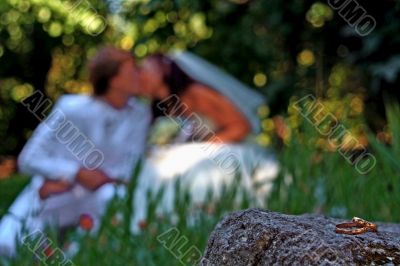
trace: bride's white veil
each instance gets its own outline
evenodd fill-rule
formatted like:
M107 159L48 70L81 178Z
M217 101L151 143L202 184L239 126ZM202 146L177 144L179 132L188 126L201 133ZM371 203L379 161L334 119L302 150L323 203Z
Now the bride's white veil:
M214 89L226 97L246 116L252 127L252 132L257 134L260 130L260 123L257 114L257 108L265 102L265 98L260 94L256 92L219 68L194 54L186 51L173 51L167 55L188 75L193 79Z

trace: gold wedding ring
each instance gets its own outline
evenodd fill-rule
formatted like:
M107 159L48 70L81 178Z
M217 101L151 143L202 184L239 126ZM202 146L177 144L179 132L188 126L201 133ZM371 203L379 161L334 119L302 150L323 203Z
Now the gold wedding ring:
M377 232L377 225L360 218L356 217L354 217L351 222L338 224L337 223L335 232L339 234L344 234L355 235L362 234L368 232Z

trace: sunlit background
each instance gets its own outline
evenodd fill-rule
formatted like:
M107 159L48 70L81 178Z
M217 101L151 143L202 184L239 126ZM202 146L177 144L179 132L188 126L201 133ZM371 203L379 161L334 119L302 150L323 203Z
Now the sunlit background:
M344 120L355 135L365 142L364 127L367 123L387 142L390 138L385 127L383 107L383 97L397 96L398 72L400 68L399 41L395 34L399 28L398 12L400 7L396 1L384 1L388 5L374 6L366 2L364 6L377 21L377 28L369 36L361 37L325 2L293 0L289 1L233 0L198 1L142 0L89 1L2 0L0 4L0 109L0 154L16 156L38 122L19 104L20 100L35 90L41 90L54 100L62 93L88 93L92 90L86 76L85 63L100 45L107 43L131 51L138 59L155 52L166 51L172 48L189 49L222 67L267 96L268 104L259 110L264 132L257 138L260 144L267 146L274 142L275 124L271 118L277 114L287 114L284 123L286 129L282 137L285 142L299 123L297 115L287 108L288 103L295 100L296 96L311 92L320 97L339 119ZM316 140L318 145L324 146L323 140Z

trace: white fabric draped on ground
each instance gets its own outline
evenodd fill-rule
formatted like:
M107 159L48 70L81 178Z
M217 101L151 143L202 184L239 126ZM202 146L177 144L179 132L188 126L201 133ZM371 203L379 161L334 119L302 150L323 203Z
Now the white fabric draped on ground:
M132 222L132 230L136 233L139 229L137 224L146 219L148 201L147 196L149 191L154 194L162 188L165 190L160 204L157 208L157 212L174 212L175 184L178 178L182 187L190 192L192 203L199 204L205 203L207 193L211 190L214 197L219 197L223 186L235 185L246 191L258 202L258 207L262 206L272 187L273 180L277 176L279 169L277 162L266 150L255 145L245 144L215 144L205 143L176 144L158 148L152 151L145 162L140 175L134 199L135 213ZM235 176L240 176L240 180L237 184Z

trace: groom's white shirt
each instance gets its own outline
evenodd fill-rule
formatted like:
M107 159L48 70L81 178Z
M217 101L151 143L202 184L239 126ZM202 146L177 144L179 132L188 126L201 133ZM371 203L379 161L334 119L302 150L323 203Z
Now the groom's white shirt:
M9 209L10 214L5 216L0 222L0 254L15 255L16 239L21 237L21 219L26 219L27 230L31 232L42 229L47 224L57 224L62 226L75 224L83 213L91 214L95 218L102 214L107 201L113 196L115 186L107 184L95 192L91 192L76 184L71 191L53 196L45 200L40 200L38 190L45 179L61 179L73 181L80 167L95 167L113 178L129 179L136 160L143 155L148 130L151 119L151 112L149 107L134 98L130 99L127 105L122 109L115 109L105 102L95 97L82 95L67 95L59 98L48 118L40 124L20 154L19 163L20 170L33 176L33 180L21 193ZM101 161L96 160L95 154L101 154Z
M55 105L52 112L45 121L40 124L20 154L18 162L21 171L33 175L39 175L49 179L62 179L73 181L80 167L100 169L111 177L116 178L128 178L135 161L144 151L147 133L151 117L150 108L133 97L123 109L115 109L101 99L85 95L67 95L61 97Z

